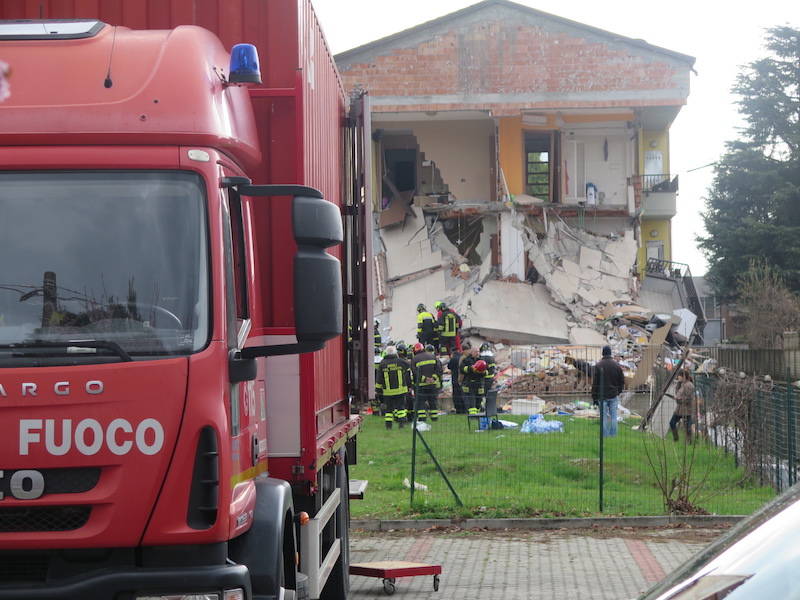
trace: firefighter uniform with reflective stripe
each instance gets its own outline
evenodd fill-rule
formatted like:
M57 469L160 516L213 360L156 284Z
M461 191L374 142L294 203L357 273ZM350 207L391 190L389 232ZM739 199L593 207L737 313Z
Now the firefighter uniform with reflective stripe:
M407 417L406 401L409 391L409 363L395 354L386 356L377 367L376 374L376 390L382 397L385 403L384 418L387 428L391 428L392 422L396 420L401 428Z
M379 328L379 326L376 322L374 325L374 343L375 353L379 353L382 343L382 337Z
M479 354L479 359L484 360L487 364L487 368L485 374L485 384L484 382L485 391L488 391L492 387L497 370L496 359L493 353L489 351L484 351Z
M451 354L456 347L456 340L462 325L462 321L459 315L450 308L444 308L442 311L437 323L440 337L440 343L443 348L446 348L448 354Z
M462 357L459 369L462 380L462 392L467 410L467 414L478 414L485 394L485 373L476 371L473 366L480 358L470 354L466 354Z
M417 340L424 345L429 344L436 345L438 335L436 329L436 320L430 312L424 310L417 313Z
M443 372L441 364L431 352L423 351L415 355L411 363L411 367L416 396L416 414L418 420L425 421L429 415L433 421L438 418L437 396L442 386L442 376Z

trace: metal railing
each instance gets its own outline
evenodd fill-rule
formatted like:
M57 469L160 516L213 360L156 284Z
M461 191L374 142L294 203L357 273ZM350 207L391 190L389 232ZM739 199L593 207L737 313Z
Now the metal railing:
M687 264L656 258L648 258L644 272L648 275L675 280L677 285L681 300L687 308L693 312L697 318L695 329L701 338L707 321L701 300L698 295L690 269Z
M635 175L628 178L628 185L633 187L634 193L635 205L638 210L642 205L642 193L659 192L677 193L678 189L678 175L673 177L669 174L649 174L647 175Z

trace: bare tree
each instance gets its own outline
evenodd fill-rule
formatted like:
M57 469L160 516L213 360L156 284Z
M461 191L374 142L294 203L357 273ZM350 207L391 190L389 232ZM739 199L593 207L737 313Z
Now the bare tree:
M778 270L761 258L751 260L748 270L739 278L739 298L738 307L745 315L745 337L752 348L773 348L780 347L782 343L782 334L786 331L795 331L800 323L800 303L797 296L787 288Z

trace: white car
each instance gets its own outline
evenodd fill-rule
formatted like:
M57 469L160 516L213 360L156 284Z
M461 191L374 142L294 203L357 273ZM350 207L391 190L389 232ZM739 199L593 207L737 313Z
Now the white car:
M800 600L800 484L797 484L722 536L708 547L690 559L661 582L652 587L638 600L742 600L747 599L770 600Z

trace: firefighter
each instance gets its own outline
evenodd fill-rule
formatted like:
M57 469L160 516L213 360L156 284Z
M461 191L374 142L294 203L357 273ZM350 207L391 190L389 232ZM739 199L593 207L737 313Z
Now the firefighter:
M411 369L412 351L410 347L401 340L396 345L398 356L402 359L409 365L408 372L408 380L413 382ZM414 391L413 386L409 383L409 392L406 396L405 405L407 422L411 420L413 416Z
M454 350L450 357L448 364L448 368L451 374L451 382L453 398L453 406L457 414L466 414L467 411L464 402L464 397L462 392L460 372L459 367L462 356L462 352L458 350ZM464 344L464 351L468 350L470 346L468 342Z
M396 345L397 352L399 357L407 361L410 361L412 357L411 357L408 346L401 339Z
M424 347L419 343L414 345L414 357L412 361L412 374L416 397L415 405L417 419L424 422L429 415L432 420L438 420L437 396L442 385L442 367L435 355L435 348L430 344Z
M496 360L490 345L489 343L483 343L480 347L479 354L479 358L484 360L487 365L485 377L485 390L487 391L492 387L496 373Z
M424 344L432 344L436 346L438 339L436 328L436 321L433 315L427 311L425 305L420 303L417 307L417 338L419 343Z
M496 392L493 392L492 390L497 372L496 359L491 346L489 343L483 343L480 347L479 354L479 358L483 360L486 364L486 368L484 384L485 400L485 412L489 415L489 406L496 406ZM495 415L496 411L492 407L491 414ZM497 420L496 415L493 419Z
M380 323L377 317L374 321L374 342L375 354L379 354L381 350L382 341L382 337L380 331Z
M376 375L376 393L381 399L385 407L383 412L386 429L392 429L393 422L397 422L399 429L403 427L407 419L406 399L409 393L409 363L398 356L395 346L387 346L386 355L377 368Z
M469 415L479 414L485 392L486 368L486 362L479 358L478 348L474 347L463 354L459 367L462 379L462 392L467 409Z
M454 350L460 349L460 342L459 335L462 324L462 319L455 311L448 307L445 303L440 301L436 303L438 310L437 326L440 338L440 353L452 354Z

